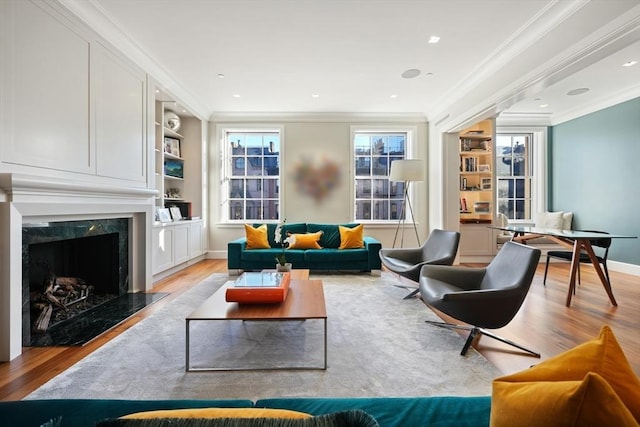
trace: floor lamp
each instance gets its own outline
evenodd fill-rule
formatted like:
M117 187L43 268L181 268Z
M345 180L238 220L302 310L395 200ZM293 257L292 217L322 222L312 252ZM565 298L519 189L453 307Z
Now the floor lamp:
M393 242L393 247L395 248L397 236L401 225L402 225L402 234L400 244L402 248L404 237L404 225L406 218L406 206L408 206L417 240L418 246L420 246L420 241L410 200L408 196L409 186L410 182L419 182L424 181L424 174L423 161L419 160L396 160L391 162L391 167L389 177L389 181L404 182L404 192L402 206Z

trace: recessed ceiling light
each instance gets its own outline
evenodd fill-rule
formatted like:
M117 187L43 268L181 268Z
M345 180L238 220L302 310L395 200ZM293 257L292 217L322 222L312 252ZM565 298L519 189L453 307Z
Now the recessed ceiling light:
M157 90L156 88L155 93L159 93L160 92L158 88Z
M421 72L420 70L416 69L409 69L405 71L400 75L404 78L407 79L408 79L417 77Z
M311 94L312 98L318 98L321 96L318 94L312 94L312 96Z
M221 78L225 78L225 75L223 73L219 73L218 72L217 77L223 79Z
M539 106L540 108L544 108L548 107L548 104L540 104Z
M398 97L398 96L397 94L393 94L389 96L391 97L390 98L394 99Z
M585 93L589 91L589 88L584 88L578 88L571 90L568 93L567 91L567 95L572 96L579 95Z
M240 94L233 94L232 96L235 98L240 98Z
M624 67L629 67L634 65L638 63L638 61L632 60L633 61L629 61L623 64Z
M435 44L439 42L440 38L439 36L431 35L428 41L429 44Z

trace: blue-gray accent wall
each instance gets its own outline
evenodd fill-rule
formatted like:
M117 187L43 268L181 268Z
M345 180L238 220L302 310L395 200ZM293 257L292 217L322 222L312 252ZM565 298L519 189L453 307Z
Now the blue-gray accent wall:
M638 236L638 239L613 239L608 259L640 266L640 97L578 118L552 127L549 154L549 211L574 211L573 229L601 230L614 234Z

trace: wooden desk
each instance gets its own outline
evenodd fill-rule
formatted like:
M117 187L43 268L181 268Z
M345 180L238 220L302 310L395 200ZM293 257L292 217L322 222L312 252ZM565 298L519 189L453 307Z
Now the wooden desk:
M513 232L512 240L518 242L525 244L529 240L545 236L555 242L573 252L572 257L570 270L569 285L566 302L566 306L569 307L575 290L576 282L576 277L580 262L580 254L583 249L588 256L611 302L614 306L618 305L613 294L611 286L604 274L597 259L590 241L606 238L638 238L635 236L630 236L598 233L586 231L551 229L523 226L489 226L492 228Z

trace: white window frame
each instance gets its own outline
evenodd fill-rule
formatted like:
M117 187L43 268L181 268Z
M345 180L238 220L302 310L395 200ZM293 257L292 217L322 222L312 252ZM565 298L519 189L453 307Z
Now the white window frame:
M373 219L356 219L357 206L356 205L356 194L355 145L355 136L359 133L406 133L405 159L414 159L417 151L416 143L417 139L417 126L387 125L352 125L350 128L350 182L350 198L352 209L351 214L352 220L360 223L375 224L392 224L396 225L399 219L389 219L385 220ZM414 186L409 186L408 197L412 206L417 206L414 193ZM405 212L405 221L412 221L411 212Z
M531 160L533 164L532 168L531 197L531 219L521 220L509 220L509 224L528 225L535 225L537 213L546 211L548 194L547 179L548 166L547 164L548 142L548 128L543 126L498 126L496 130L496 134L532 134L532 141ZM497 188L497 183L498 177L495 175L495 180L494 187Z
M284 210L283 196L284 192L284 181L283 177L284 153L285 138L284 133L284 126L271 124L245 124L239 125L235 124L225 125L222 124L217 126L217 132L219 143L219 152L220 204L220 222L224 224L242 224L253 221L263 223L277 223L280 219ZM280 141L279 158L279 173L277 177L279 184L278 199L277 203L278 209L278 218L272 219L247 219L243 218L237 220L230 218L229 200L229 184L231 177L231 161L226 139L227 133L278 133Z

